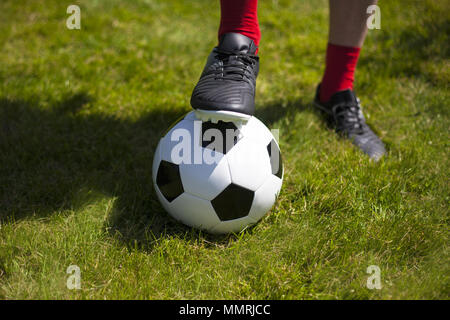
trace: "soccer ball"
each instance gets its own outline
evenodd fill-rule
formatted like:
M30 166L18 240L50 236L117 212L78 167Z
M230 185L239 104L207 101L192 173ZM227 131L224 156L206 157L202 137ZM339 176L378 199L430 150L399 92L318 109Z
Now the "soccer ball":
M280 150L277 141L265 125L255 117L251 117L245 124L230 122L203 122L197 118L194 110L177 121L160 140L154 155L153 166L153 181L157 196L162 205L173 218L189 226L217 234L224 233L238 232L250 225L257 223L269 210L273 205L281 188L283 176L283 169Z

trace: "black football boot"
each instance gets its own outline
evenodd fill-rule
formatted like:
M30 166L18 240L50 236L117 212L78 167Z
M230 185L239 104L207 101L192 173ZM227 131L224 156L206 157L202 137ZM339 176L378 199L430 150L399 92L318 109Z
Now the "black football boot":
M253 40L239 33L227 33L222 36L219 41L219 45L213 49L207 60L206 65L196 86L191 97L191 105L196 111L197 117L204 121L241 121L245 122L254 114L255 106L254 100L255 96L256 78L259 71L259 57L255 55L257 48Z
M354 145L358 147L372 159L378 161L386 152L383 142L379 138L370 128L366 123L361 108L360 102L353 91L349 89L335 93L328 102L322 103L319 99L320 85L318 85L314 102L315 107L324 113L331 126L335 128L336 132L346 138L350 139Z

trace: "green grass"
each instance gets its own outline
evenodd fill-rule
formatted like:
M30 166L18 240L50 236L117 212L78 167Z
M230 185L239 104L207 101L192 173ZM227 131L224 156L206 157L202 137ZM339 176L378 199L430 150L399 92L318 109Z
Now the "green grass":
M261 68L257 91L257 115L271 128L281 128L280 141L285 163L285 182L277 205L258 225L238 235L215 237L184 227L170 218L159 205L151 184L151 160L159 137L175 118L190 110L189 98L210 49L215 45L219 14L218 1L97 0L69 1L2 0L0 4L0 233L0 299L142 299L215 298L262 299L448 299L450 295L448 235L449 191L449 151L450 7L448 1L381 1L381 30L370 30L358 67L355 84L369 123L375 128L388 146L388 157L375 164L333 133L312 109L311 100L322 73L328 21L326 0L260 1L261 43ZM81 30L68 30L65 26L67 5L75 3L81 6ZM82 290L68 290L66 268L74 263L81 268ZM369 290L366 286L368 265L380 266L382 290Z

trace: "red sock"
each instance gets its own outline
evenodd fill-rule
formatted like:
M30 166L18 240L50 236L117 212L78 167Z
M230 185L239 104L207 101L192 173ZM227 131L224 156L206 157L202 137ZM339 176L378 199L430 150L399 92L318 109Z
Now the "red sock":
M261 35L257 15L257 0L221 0L221 19L219 31L219 39L223 34L232 32L242 34L252 39L258 47Z
M328 43L326 58L326 67L320 88L320 102L328 102L332 95L337 92L348 89L353 89L354 74L360 51L360 48L356 47L347 47Z

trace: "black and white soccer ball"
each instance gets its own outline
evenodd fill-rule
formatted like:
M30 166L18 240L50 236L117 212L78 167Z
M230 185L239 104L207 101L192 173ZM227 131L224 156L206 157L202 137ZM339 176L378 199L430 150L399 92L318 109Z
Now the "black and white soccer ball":
M283 169L280 150L277 141L267 127L254 116L246 124L236 124L232 122L203 122L197 118L193 110L175 123L161 139L155 152L153 164L153 181L156 193L162 205L173 218L189 226L201 229L211 233L225 233L238 232L260 220L274 204L282 185Z

